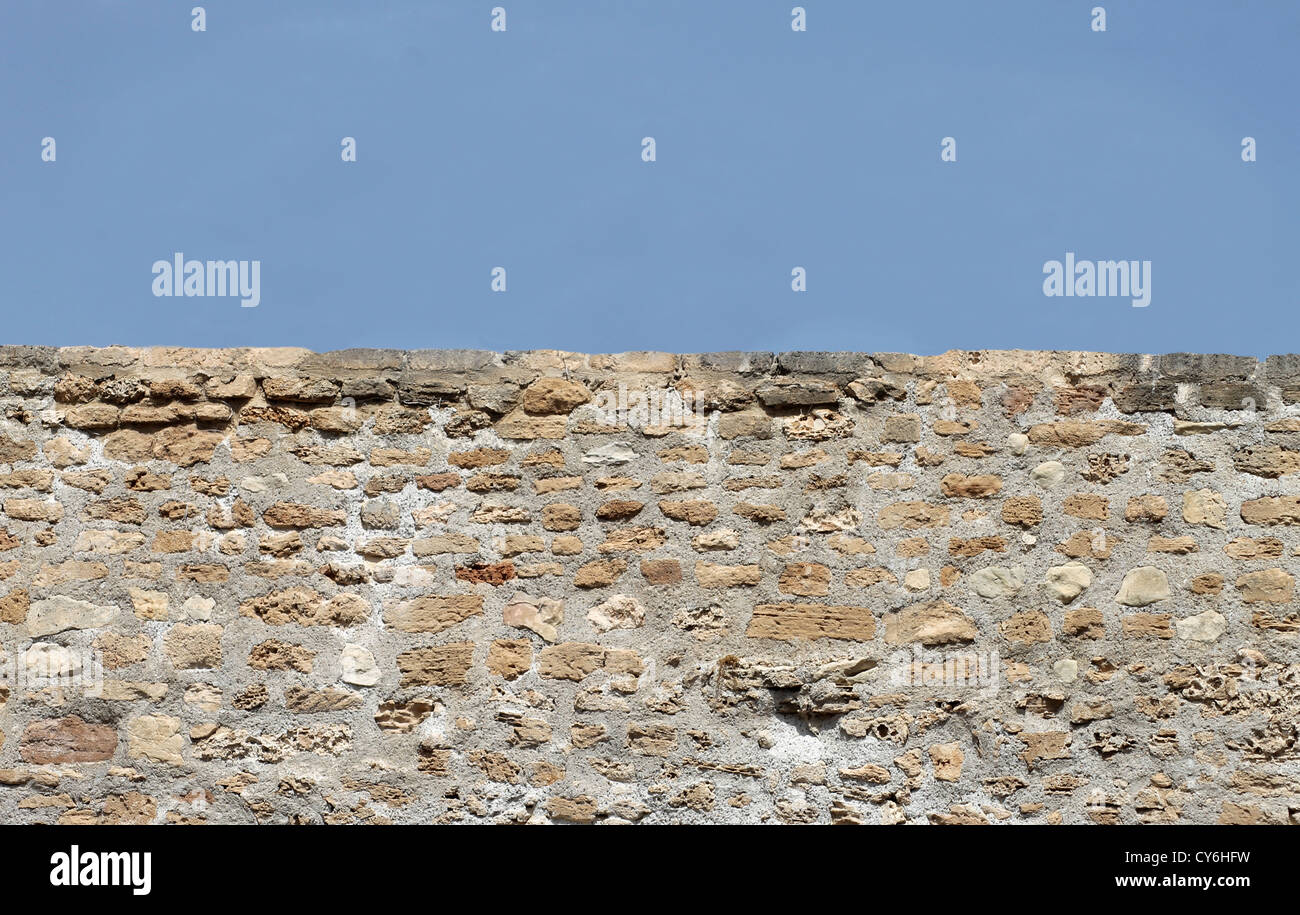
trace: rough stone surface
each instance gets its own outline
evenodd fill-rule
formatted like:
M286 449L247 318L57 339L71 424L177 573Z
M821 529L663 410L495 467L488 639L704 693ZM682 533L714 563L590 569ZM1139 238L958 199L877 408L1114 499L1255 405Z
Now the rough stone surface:
M1300 413L1294 357L1152 356L1060 352L616 354L455 351L0 347L0 662L0 822L144 822L238 823L613 822L874 823L1289 823L1300 806L1295 741L1299 703Z

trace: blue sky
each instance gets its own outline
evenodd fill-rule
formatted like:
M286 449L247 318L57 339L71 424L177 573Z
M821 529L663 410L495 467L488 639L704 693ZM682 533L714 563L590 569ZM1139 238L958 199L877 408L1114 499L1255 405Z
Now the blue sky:
M941 352L947 349L1021 348L1268 353L1300 350L1300 275L1293 266L1300 243L1300 3L1262 0L806 0L807 32L791 31L791 0L208 0L205 33L191 31L191 0L4 0L0 7L0 272L6 297L4 343L231 346L557 348L581 351L775 349ZM231 297L154 297L151 264L181 251L188 257L261 261L261 305L244 309ZM1070 250L1080 259L1151 260L1151 306L1139 310L1125 298L1046 298L1042 264ZM357 138L357 163L340 161L342 137ZM942 137L957 139L957 162L940 162ZM507 32L488 28L495 5L507 8ZM1242 137L1256 138L1258 162L1241 161ZM507 292L490 291L494 266L507 268ZM1091 31L1093 5L1107 9L1107 32ZM807 292L790 290L792 267L807 269ZM655 137L657 161L641 161L641 137ZM57 161L41 162L43 137L56 138Z

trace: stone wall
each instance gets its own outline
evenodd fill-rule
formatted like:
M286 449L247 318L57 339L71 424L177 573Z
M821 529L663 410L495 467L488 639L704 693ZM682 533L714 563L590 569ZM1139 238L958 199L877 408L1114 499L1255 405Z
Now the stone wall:
M0 820L7 822L790 822L1283 823L1300 816L1295 724L1300 688L1294 573L1300 559L1300 358L967 351L932 357L856 353L576 354L549 352L222 350L0 347L0 613L5 681L0 697Z

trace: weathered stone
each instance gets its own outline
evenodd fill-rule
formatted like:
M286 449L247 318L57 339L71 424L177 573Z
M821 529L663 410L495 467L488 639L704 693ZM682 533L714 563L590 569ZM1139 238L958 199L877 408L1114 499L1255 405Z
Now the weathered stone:
M590 401L592 396L590 391L582 384L561 378L544 377L539 379L525 389L522 396L522 406L524 411L530 414L567 414L577 407Z
M833 639L855 641L869 641L875 637L875 620L869 608L815 604L788 603L784 604L761 604L755 606L746 634L749 638L799 640Z
M1031 480L1041 486L1048 488L1054 487L1061 484L1066 479L1066 471L1064 465L1057 461L1047 461L1036 466L1030 474Z
M945 496L960 498L986 498L999 492L1002 488L1002 481L998 476L989 474L970 476L959 474L950 474L943 477L941 481L941 490Z
M178 766L183 765L184 738L180 733L181 721L177 718L164 715L147 715L130 719L127 729L129 758Z
M760 385L754 393L760 403L769 408L782 409L827 405L834 406L839 400L839 390L834 384L806 379L805 381L783 381Z
M1183 517L1188 524L1200 524L1222 529L1227 512L1226 504L1220 494L1208 489L1184 492L1183 501Z
M1080 562L1071 562L1061 566L1049 568L1046 574L1046 589L1051 596L1064 604L1070 603L1092 584L1092 572Z
M503 622L508 626L526 628L536 633L549 642L556 641L558 633L557 627L563 622L563 603L549 598L532 596L524 592L516 592L509 600L503 610Z
M170 630L164 640L164 646L168 659L175 669L220 668L222 660L221 641L224 628L218 625L205 623L191 625L177 625Z
M1213 610L1207 610L1202 613L1176 620L1175 625L1179 639L1204 642L1213 642L1226 632L1228 624L1225 618L1219 613Z
M987 567L972 574L969 580L971 589L981 597L993 600L1005 599L1011 597L1023 587L1024 581L1022 572L1018 569L1013 569L998 567Z
M1237 579L1236 586L1242 595L1242 600L1247 603L1265 602L1270 603L1289 603L1294 599L1295 581L1293 576L1278 567L1244 574Z
M516 639L514 640L494 640L490 646L486 664L490 673L512 681L532 669L532 644L526 639Z
M1272 526L1277 525L1300 526L1300 496L1282 496L1280 497L1267 497L1243 502L1240 512L1241 519L1247 523Z
M1141 607L1171 598L1167 575L1160 569L1150 566L1145 566L1130 570L1125 576L1115 599L1117 603L1127 606Z
M112 605L98 605L60 595L32 602L28 610L26 624L29 636L37 637L71 630L104 628L119 617L119 608Z
M587 620L597 632L607 632L613 629L634 629L643 625L646 617L646 608L633 597L622 594L616 594L587 612Z
M397 665L400 676L399 685L403 687L414 686L453 686L465 683L468 672L473 660L474 644L467 642L411 650L398 654Z
M885 642L892 644L918 643L928 646L974 641L978 633L975 623L959 608L941 600L912 605L898 612L887 614L884 619L885 627Z
M999 625L999 631L1009 642L1024 644L1046 643L1052 640L1052 630L1051 621L1043 611L1031 610L1014 614Z
M75 763L90 763L110 760L116 752L118 737L116 730L112 726L88 723L76 715L66 717L34 721L24 729L18 753L24 761L39 765Z
M441 632L483 612L483 596L475 594L440 596L424 596L401 602L385 610L383 619L387 625L402 632L421 633L434 633Z

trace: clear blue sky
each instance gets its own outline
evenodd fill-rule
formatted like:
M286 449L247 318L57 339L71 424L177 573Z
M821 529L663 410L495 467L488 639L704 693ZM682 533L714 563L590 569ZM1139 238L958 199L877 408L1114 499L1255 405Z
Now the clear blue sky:
M0 5L0 286L5 297L3 343L233 346L559 348L581 351L791 349L939 352L952 347L1263 353L1300 351L1300 4L1289 0L805 0L808 32L790 31L792 0L4 0ZM151 265L180 251L193 258L261 260L261 306L242 309L234 298L154 298ZM1082 259L1151 260L1152 302L1143 310L1120 298L1045 298L1042 265L1069 252ZM508 292L490 291L491 268L507 267ZM1241 137L1256 137L1259 161L1241 162ZM957 138L958 162L940 162L942 137ZM356 137L358 162L340 161L341 137ZM191 32L191 6L206 7L207 32ZM490 9L507 8L507 32L490 31ZM808 292L790 291L793 266L806 267ZM641 137L657 139L657 162L641 162ZM1090 30L1090 9L1106 7L1107 32ZM57 162L40 161L44 136L56 138Z

